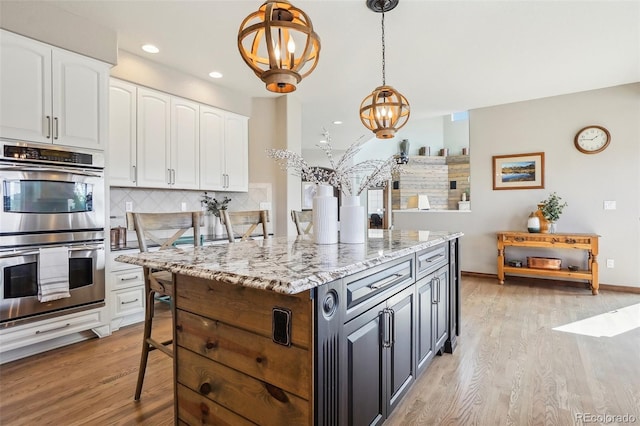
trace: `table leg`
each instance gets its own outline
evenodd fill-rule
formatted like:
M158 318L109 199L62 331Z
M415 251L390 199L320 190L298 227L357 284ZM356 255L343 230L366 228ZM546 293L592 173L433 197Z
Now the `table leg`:
M590 266L592 276L591 285L592 295L598 295L599 290L598 265L596 256L595 256L590 253L591 263L591 268Z
M499 281L500 284L504 284L505 277L504 270L504 248L499 246L498 250L497 263L497 274Z

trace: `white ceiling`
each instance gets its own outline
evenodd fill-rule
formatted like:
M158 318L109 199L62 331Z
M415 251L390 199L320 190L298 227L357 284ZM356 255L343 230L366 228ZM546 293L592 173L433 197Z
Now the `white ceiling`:
M385 15L386 43L386 81L407 97L411 105L411 121L458 111L593 89L640 81L640 1L453 1L401 0L396 8ZM119 48L178 69L205 80L212 69L222 72L225 78L214 82L253 96L273 96L242 60L237 49L237 33L242 20L262 4L262 0L144 1L54 1L47 2L118 32ZM323 125L331 132L335 148L345 147L368 132L359 121L358 110L362 99L381 83L381 16L367 9L365 0L291 0L309 15L322 44L319 64L314 72L300 83L297 91L290 95L300 99L303 109L303 147L314 146L320 139ZM153 43L161 49L160 54L150 55L139 50L143 43ZM343 120L342 126L332 125L333 120Z

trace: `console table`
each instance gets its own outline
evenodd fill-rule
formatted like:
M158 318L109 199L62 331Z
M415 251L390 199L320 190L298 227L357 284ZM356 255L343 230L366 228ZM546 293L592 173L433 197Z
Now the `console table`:
M498 255L497 259L498 277L500 284L504 284L505 274L519 274L553 278L573 278L588 281L593 295L597 295L599 289L597 256L598 252L598 241L599 235L593 234L580 234L558 233L552 234L509 231L502 231L497 233L497 247ZM514 267L505 265L505 247L523 247L549 248L560 249L573 249L584 250L588 252L587 270L570 271L565 268L559 270L531 268L525 266L521 267Z

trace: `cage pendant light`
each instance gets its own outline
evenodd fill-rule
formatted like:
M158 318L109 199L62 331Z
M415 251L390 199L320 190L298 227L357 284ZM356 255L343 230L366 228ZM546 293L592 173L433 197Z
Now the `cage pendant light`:
M270 0L262 4L258 10L245 18L241 24L238 35L238 47L243 60L266 85L267 90L279 93L288 93L296 90L296 85L314 70L318 62L320 50L320 39L313 29L312 23L306 13L295 7L285 0L275 1Z
M360 108L360 118L365 127L374 132L377 138L382 139L388 139L394 137L396 131L405 125L409 119L410 111L410 107L406 98L399 92L391 86L386 85L385 69L386 65L385 60L385 38L384 13L392 9L397 5L399 0L367 0L367 7L373 11L382 14L381 22L382 32L382 86L378 87L362 101Z

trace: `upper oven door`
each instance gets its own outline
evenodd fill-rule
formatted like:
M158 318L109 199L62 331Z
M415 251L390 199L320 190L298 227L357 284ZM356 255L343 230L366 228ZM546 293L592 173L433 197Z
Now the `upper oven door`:
M0 212L0 235L17 235L27 233L50 232L63 232L85 230L103 230L105 221L104 215L105 201L104 175L102 170L89 170L66 167L12 163L4 163L0 164L0 184L3 202Z

